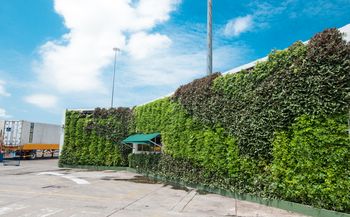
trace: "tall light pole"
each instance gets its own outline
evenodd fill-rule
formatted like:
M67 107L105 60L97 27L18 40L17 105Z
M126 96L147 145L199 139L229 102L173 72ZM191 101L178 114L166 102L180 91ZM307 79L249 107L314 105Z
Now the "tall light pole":
M111 108L113 108L114 93L115 85L115 78L116 66L116 62L117 52L121 50L120 49L115 47L114 49L113 47L113 51L115 52L114 64L113 77L112 91L111 104Z
M208 0L207 3L207 75L211 75L212 73L212 0Z

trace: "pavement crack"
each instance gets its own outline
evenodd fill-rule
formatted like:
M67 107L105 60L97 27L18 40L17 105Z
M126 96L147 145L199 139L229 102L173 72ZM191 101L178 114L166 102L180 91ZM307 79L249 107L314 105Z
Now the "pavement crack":
M186 193L173 207L169 210L174 210L186 197L194 190L191 190L187 192Z
M179 212L182 212L193 199L197 194L197 191L196 190L192 190L190 191L183 197L182 198L171 210Z
M181 208L181 213L183 211L194 198L197 194L197 193L196 191L194 195L193 193L193 196L189 199L191 200L187 200L189 201L184 205L186 206L183 206L182 210Z

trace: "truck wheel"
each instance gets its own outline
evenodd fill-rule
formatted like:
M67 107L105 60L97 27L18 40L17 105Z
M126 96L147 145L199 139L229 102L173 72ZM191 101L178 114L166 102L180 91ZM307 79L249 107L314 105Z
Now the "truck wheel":
M32 151L30 154L30 159L33 160L36 158L36 151Z

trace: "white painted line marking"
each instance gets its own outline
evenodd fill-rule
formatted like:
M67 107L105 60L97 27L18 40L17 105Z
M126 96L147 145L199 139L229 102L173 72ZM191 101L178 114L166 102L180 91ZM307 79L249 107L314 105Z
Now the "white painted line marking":
M85 184L90 184L89 182L83 179L68 175L63 175L65 176L61 176L63 177L71 180L77 183L78 184L84 185Z
M0 215L5 215L15 211L27 208L29 206L23 205L13 204L8 206L2 207L0 209Z
M60 209L56 209L46 208L44 209L39 210L42 211L44 214L45 212L45 214L38 216L41 217L47 217L55 214L64 210Z
M62 211L63 211L63 209L53 208L43 208L38 211L39 210L35 209L33 210L35 211L27 212L26 213L19 216L17 217L33 217L31 216L40 217L46 217L51 216Z
M0 208L0 215L3 215L8 213L12 211L13 209L9 207L4 207Z
M54 172L42 172L37 175L49 175L60 176L60 177L68 179L76 183L81 185L90 184L89 182L83 179L75 177L71 175L65 175L60 173Z

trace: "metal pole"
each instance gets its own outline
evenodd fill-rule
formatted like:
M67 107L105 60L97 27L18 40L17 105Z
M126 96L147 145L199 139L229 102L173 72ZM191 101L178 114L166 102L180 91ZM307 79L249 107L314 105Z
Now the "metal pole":
M112 49L115 51L114 66L113 77L112 92L111 104L111 108L113 108L114 93L115 85L115 80L116 64L116 60L117 52L121 49L115 48Z
M211 75L212 73L212 0L208 0L207 3L208 3L207 8L207 75Z

